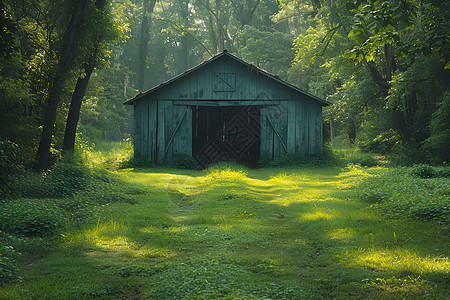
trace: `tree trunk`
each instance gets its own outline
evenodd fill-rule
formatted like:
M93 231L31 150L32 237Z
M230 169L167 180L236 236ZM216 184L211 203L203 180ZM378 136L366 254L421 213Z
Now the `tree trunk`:
M374 81L381 84L385 84L386 82L379 71L378 70L374 61L368 61L370 62L366 62L368 67L369 67L370 72Z
M208 17L209 31L210 39L212 46L213 53L217 53L218 51L218 42L216 33L214 30L214 23L213 16L211 7L210 2L209 0L206 0L204 5L208 12ZM218 24L215 25L219 26Z
M57 66L49 96L43 122L43 129L39 146L36 156L34 169L37 171L42 171L48 167L49 154L59 101L68 75L73 66L73 53L83 19L83 12L86 6L87 0L78 0L74 7L69 25L63 42L63 46L60 52L60 60Z
M139 49L139 61L138 80L138 84L137 86L139 91L143 91L145 82L145 78L147 66L147 60L149 36L149 32L151 24L151 19L149 15L153 12L154 7L156 3L156 0L144 0L144 8L142 20L141 25L141 29Z
M349 139L350 146L354 145L354 144L356 140L356 126L354 122L355 121L350 121L349 127L348 127L347 131Z
M220 20L219 14L220 12L221 0L216 0L215 5L216 29L217 27L217 38L218 52L223 52L224 48L225 50L224 39L225 39L224 34Z
M252 19L257 8L260 3L261 0L257 0L253 3L249 3L244 1L240 2L242 1L231 0L231 2L234 7L239 21L242 29L245 25L249 25L251 20Z
M95 67L96 55L97 49L91 56L86 64L84 68L85 76L83 77L80 76L77 81L75 89L73 93L71 102L66 123L65 133L64 138L64 152L73 151L74 149L76 135L76 131L79 119L80 111L84 95L87 88L90 77Z
M386 62L386 76L385 76L387 81L391 81L392 79L392 77L396 70L397 69L394 56L394 52L393 48L391 44L385 44L384 49L385 56Z
M182 70L179 71L187 70L190 66L190 37L189 32L190 24L189 15L190 17L189 5L189 1L185 0L178 0L179 10L179 16L182 21L183 19L183 26L184 34L180 37L181 43L181 53L182 61L181 65Z

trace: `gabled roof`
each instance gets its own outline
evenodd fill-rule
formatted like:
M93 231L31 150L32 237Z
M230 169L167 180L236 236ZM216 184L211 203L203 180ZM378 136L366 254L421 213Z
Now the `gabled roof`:
M152 93L193 72L200 68L217 60L224 56L229 57L242 64L255 70L259 73L275 81L317 101L321 102L322 106L331 105L331 103L304 91L297 87L293 85L282 80L276 75L271 74L264 70L244 61L236 56L227 52L225 49L224 51L216 55L194 67L154 87L150 89L145 92L141 92L131 99L125 102L124 104L132 104L143 97Z

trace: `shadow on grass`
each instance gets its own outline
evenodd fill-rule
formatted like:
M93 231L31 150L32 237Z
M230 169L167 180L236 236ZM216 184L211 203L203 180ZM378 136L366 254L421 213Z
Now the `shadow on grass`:
M338 189L343 186L342 180L351 180L367 174L330 168L308 170L284 169L234 170L229 168L204 171L187 171L162 168L158 169L120 171L119 175L131 182L151 188L149 193L136 196L137 204L132 206L125 203L108 206L100 214L98 223L81 231L73 231L65 240L65 247L39 265L40 270L54 270L64 278L74 274L66 283L58 282L65 296L79 295L89 298L97 293L99 298L126 297L165 299L186 299L259 298L263 299L380 298L399 298L444 297L448 291L448 273L450 269L446 255L448 238L437 240L433 238L440 231L430 223L410 221L387 221L372 211L369 205L353 200L351 191ZM32 285L33 280L24 286ZM35 269L36 277L40 271ZM81 271L85 278L79 276Z

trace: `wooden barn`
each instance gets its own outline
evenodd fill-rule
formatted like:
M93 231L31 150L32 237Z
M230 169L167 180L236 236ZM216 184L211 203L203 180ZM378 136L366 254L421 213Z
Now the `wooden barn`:
M224 51L199 65L129 100L125 104L134 105L134 149L136 157L142 157L159 164L169 163L178 155L196 158L203 167L217 161L237 161L253 167L262 154L274 159L289 154L298 153L305 156L321 153L323 148L322 107L331 104L281 80L277 77Z

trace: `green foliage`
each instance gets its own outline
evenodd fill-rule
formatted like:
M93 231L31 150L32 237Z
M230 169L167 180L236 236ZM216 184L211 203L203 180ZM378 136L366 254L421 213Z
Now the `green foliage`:
M177 168L180 169L189 169L196 170L200 169L200 167L198 162L196 159L186 155L175 155L172 161L172 165Z
M201 259L191 259L181 264L171 265L166 267L153 276L153 282L150 287L150 294L152 298L189 299L290 299L301 298L305 296L304 290L300 287L274 283L269 286L250 279L257 277L270 275L274 276L273 266L263 261L259 261L254 264L247 264L225 258L208 257Z
M272 158L270 154L266 152L262 152L260 155L260 157L257 163L257 166L260 168L266 167L270 166L271 161L272 163Z
M150 168L154 166L152 162L144 158L140 157L136 158L137 157L133 157L128 160L123 162L120 164L120 168L124 169L127 168Z
M109 68L111 69L101 70L89 81L89 88L84 99L80 114L79 130L82 134L83 138L90 143L100 144L106 140L118 141L126 139L129 133L129 122L131 119L131 107L123 105L123 102L136 93L132 85L127 83L127 87L124 91L124 80L129 77L130 73L126 68L119 69Z
M371 152L384 154L391 153L394 147L399 143L401 138L399 134L393 129L389 129L388 131L382 132L376 135L375 139L369 140L363 140L358 143L358 147L365 152Z
M288 70L294 57L294 52L292 49L293 36L277 31L273 32L261 31L252 26L247 25L239 32L238 37L241 48L242 58L247 61L255 64L271 73L280 75L282 78L286 78Z
M450 162L450 93L448 91L443 94L441 99L438 103L438 109L433 113L431 122L430 123L430 129L431 133L430 137L426 139L424 147L428 152L429 159L435 162Z
M367 153L359 151L356 151L347 157L344 157L344 161L348 161L348 163L362 165L360 166L368 167L372 167L376 166L380 163L379 162L377 158L375 158L375 154L371 153Z
M415 165L410 168L410 171L412 175L420 178L431 178L436 177L437 173L433 167L428 165L422 164L417 164L419 165Z
M360 45L347 52L348 57L360 63L363 60L370 61L374 60L381 46L394 43L398 38L400 32L399 28L406 29L414 29L414 24L409 15L413 5L410 1L372 1L370 0L366 3L362 3L355 9L350 10L354 15L352 30L348 34L348 38L356 38Z
M338 159L335 155L329 144L325 143L324 148L322 154L318 155L314 155L306 156L299 154L288 154L282 157L276 159L272 159L270 155L266 153L261 153L260 157L257 164L258 168L271 167L293 167L300 166L312 168L317 167L324 167L337 165L339 163Z
M17 279L18 267L18 262L20 255L12 245L14 240L14 237L0 230L0 282L9 282Z
M63 163L59 163L53 168L46 178L46 183L48 187L47 193L49 197L60 198L68 198L72 197L79 192L85 190L88 186L91 180L90 169L85 167L79 166Z
M60 208L58 206L56 202L49 199L34 199L18 198L4 203L0 209L0 229L8 233L25 236L42 236L54 233L62 228L68 219L68 214Z
M448 241L444 221L449 207L422 204L408 205L399 217L407 220L385 220L395 216L380 209L386 202L386 209L398 209L392 203L405 192L407 197L428 197L433 199L449 195L448 178L416 178L409 169L367 168L352 166L345 170L338 167L315 169L299 167L248 170L241 166L231 164L227 167L217 166L206 171L176 171L172 168L155 167L151 172L91 170L91 186L102 194L111 191L136 198L135 206L120 202L100 204L95 199L99 194L88 199L88 189L77 194L74 198L42 199L41 207L53 204L69 218L60 235L35 238L6 237L6 244L12 246L16 253L25 251L20 281L0 285L0 298L13 299L42 298L89 298L214 299L311 299L325 298L348 299L356 294L376 298L420 298L428 293L431 298L444 298L448 292L445 276L450 267L446 258ZM377 191L378 199L374 206L352 200L360 187L366 192ZM42 253L42 240L52 245L52 252ZM7 204L18 200L33 203L36 199L9 199ZM355 191L344 189L350 183L355 187ZM15 257L11 251L2 252L8 257ZM446 168L434 168L440 175ZM0 231L0 244L5 244Z
M389 157L390 162L394 165L405 166L410 166L423 163L427 161L427 155L425 149L418 144L409 142L410 143L397 144L393 149Z
M386 218L401 219L409 218L412 219L448 221L450 216L450 181L444 177L437 177L437 173L445 175L447 173L426 165L417 165L410 168L396 169L393 170L381 169L373 175L368 177L356 186L357 193L360 200L369 203L376 204L374 207L382 213Z
M12 174L16 174L22 172L22 167L18 159L18 151L19 146L16 144L8 140L4 140L0 139L0 184L2 187L0 193L2 193L5 186L10 178Z

